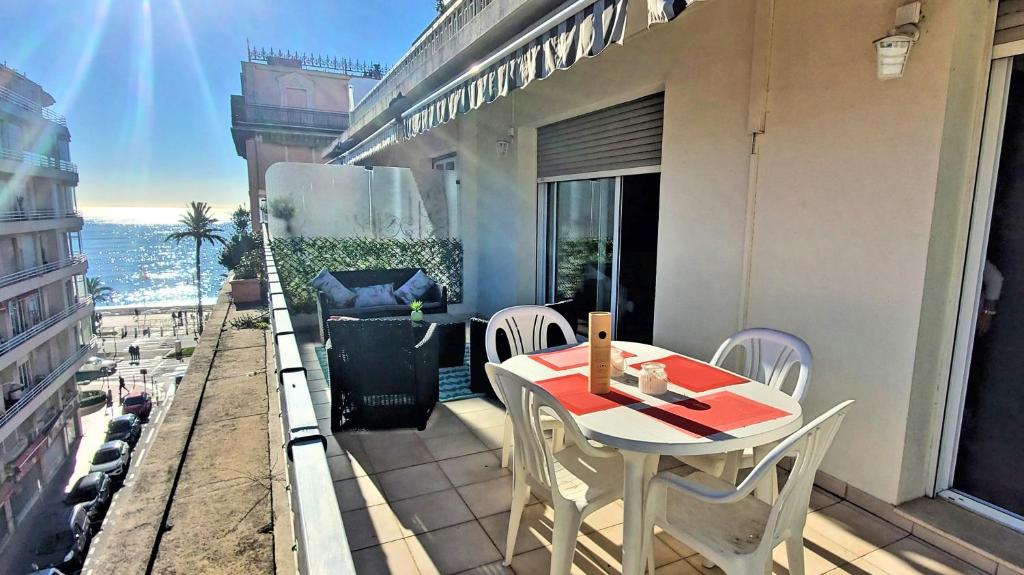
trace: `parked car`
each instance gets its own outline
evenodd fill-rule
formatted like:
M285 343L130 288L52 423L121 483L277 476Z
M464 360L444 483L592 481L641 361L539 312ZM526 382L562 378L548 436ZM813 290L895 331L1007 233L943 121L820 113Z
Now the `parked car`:
M38 565L31 566L35 570L29 575L57 575L78 572L83 565L93 533L89 523L88 513L83 504L76 504L69 510L65 521L56 532L50 534L45 546L53 550L54 558L48 567L40 569Z
M116 485L123 484L131 459L131 449L127 442L118 440L104 442L95 453L90 468L90 472L102 472L107 474Z
M68 494L65 498L65 503L70 506L79 504L84 505L89 516L90 523L94 528L100 525L109 507L112 497L113 488L111 478L104 472L92 472L78 479Z
M148 421L152 410L152 400L148 392L133 392L124 397L122 404L124 413L128 414L132 414L136 416L143 422Z
M121 440L126 442L133 448L141 436L141 423L138 417L131 413L112 418L108 425L105 441L110 441Z
M116 372L117 368L117 361L112 360L97 356L90 356L82 367L87 367L98 371L103 375L110 375Z

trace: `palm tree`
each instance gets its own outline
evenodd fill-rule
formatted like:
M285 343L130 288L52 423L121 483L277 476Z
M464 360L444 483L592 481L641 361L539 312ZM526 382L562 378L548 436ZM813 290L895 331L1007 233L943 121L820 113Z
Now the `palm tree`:
M179 223L183 226L182 230L168 235L164 241L174 240L177 244L186 239L192 239L195 243L195 254L198 331L201 335L203 330L201 274L201 246L205 241L214 246L217 242L226 246L226 239L220 235L220 229L216 226L217 220L210 215L210 207L204 202L193 202L189 204L187 212L179 218Z
M85 278L85 288L88 295L92 298L94 302L99 303L109 301L114 291L111 287L103 285L103 283L101 279L97 277Z

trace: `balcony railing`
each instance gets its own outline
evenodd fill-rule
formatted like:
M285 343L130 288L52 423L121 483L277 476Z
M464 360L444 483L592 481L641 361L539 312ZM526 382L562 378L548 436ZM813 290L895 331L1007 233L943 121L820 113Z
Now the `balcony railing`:
M45 209L43 210L20 210L5 212L0 212L0 222L10 222L53 219L57 219L81 216L80 212L74 209Z
M0 149L0 159L7 159L26 163L42 167L52 168L71 173L78 173L77 167L74 163L31 152L6 149Z
M48 108L42 106L6 87L0 86L0 99L8 101L30 112L38 114L44 119L52 122L67 128L67 122L65 117L52 111Z
M449 41L495 0L453 0L416 40L413 45L388 72L381 81L374 85L353 111L352 124L358 127L365 123L364 115L367 109L364 105L372 103L375 99L386 106L395 96L408 71L420 67L426 59L430 57Z
M53 383L60 380L62 374L83 358L96 352L96 348L94 344L90 343L79 348L73 355L68 358L53 370L44 378L29 389L3 415L0 415L0 429L9 422L21 409Z
M0 344L0 356L16 348L38 334L59 323L84 308L92 305L92 298L86 297L80 301L66 308L4 342Z
M242 96L232 95L231 99L232 117L233 124L245 123L274 126L312 128L333 131L340 133L348 127L349 113L275 106L259 104L247 104Z
M75 255L70 258L24 269L7 275L0 276L0 288L6 287L13 284L54 271L76 265L86 261L85 255Z
M293 328L271 249L269 228L264 224L263 228L266 266L268 275L272 329L288 461L289 493L295 539L295 548L299 572L309 575L331 574L352 575L356 573L326 459L326 441L319 428Z

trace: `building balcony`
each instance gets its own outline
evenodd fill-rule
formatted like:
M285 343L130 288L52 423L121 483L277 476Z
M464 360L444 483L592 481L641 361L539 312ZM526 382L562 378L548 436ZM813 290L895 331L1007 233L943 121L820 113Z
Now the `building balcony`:
M38 116L44 120L51 122L62 127L67 128L67 122L65 117L50 110L4 86L0 86L0 101L5 101L25 111Z
M19 294L48 284L68 276L84 274L87 268L87 258L83 255L75 255L70 258L54 262L43 264L0 276L0 301L6 300Z
M0 236L29 233L53 229L81 229L84 221L80 212L73 208L65 209L16 210L8 211L0 211Z
M6 149L0 149L0 160L10 160L38 167L55 169L64 172L73 174L77 174L78 170L76 164L44 155L26 151L21 151Z
M90 317L93 309L93 302L91 298L84 298L43 320L26 330L0 343L0 369L5 368L26 355L33 349L78 321Z
M96 346L91 343L79 347L74 353L63 361L46 375L40 378L30 386L23 389L17 398L12 398L13 403L8 403L8 398L3 399L7 405L6 409L0 417L0 442L6 436L11 429L15 429L42 404L46 401L47 397L57 390L61 384L71 378L89 356L96 353Z
M317 146L323 146L338 136L348 127L349 117L348 113L247 103L244 97L239 95L231 95L232 133L239 156L245 153L245 140L258 133L273 141L288 142L297 140Z

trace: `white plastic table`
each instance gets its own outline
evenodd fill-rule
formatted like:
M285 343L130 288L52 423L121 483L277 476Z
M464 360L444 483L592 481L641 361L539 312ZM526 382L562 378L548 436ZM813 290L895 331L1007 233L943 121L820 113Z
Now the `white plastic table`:
M628 406L621 406L582 415L572 415L585 437L621 451L624 463L624 480L623 575L641 575L644 565L640 544L642 537L642 515L648 482L655 473L661 455L698 455L729 452L764 446L790 435L802 426L802 411L799 402L785 393L751 381L698 393L670 384L666 396L650 396L640 392L634 380L632 384L614 380L611 386L642 400L645 405L666 405L665 399L676 400L681 396L697 398L726 390L736 394L785 411L790 415L705 437L692 435ZM554 370L522 354L506 360L502 366L533 382L576 373L587 374L587 366L572 369ZM639 376L639 371L628 366L662 358L675 352L644 344L616 341L614 347L637 355L626 359L627 375Z

